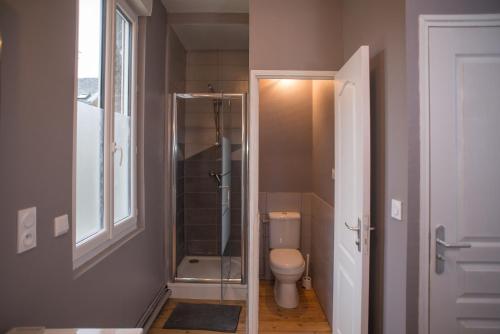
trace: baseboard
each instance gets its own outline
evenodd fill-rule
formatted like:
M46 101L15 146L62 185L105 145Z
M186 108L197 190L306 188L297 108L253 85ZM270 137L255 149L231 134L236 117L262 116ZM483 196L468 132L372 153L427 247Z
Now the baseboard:
M176 282L174 283L169 283L169 287L172 291L172 298L185 299L194 299L217 300L221 298L221 283L182 283ZM240 284L224 284L223 288L223 300L247 300L247 286Z
M143 332L147 333L171 294L171 290L165 286L160 289L153 300L148 307L140 319L137 323L136 328L143 328Z

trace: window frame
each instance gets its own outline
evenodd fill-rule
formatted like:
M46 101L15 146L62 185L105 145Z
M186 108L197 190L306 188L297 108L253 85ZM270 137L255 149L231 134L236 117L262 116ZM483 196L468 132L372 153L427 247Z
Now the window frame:
M72 246L73 270L77 269L102 255L115 244L141 230L138 221L139 212L138 207L138 161L139 157L137 135L138 137L138 86L137 82L139 33L139 22L138 15L125 0L103 0L104 20L103 46L101 50L103 65L104 84L102 88L104 100L104 173L103 228L96 233L78 242L76 236L76 196L77 136L78 66L79 6L77 4L76 26L75 81L73 135L73 148L72 219ZM130 83L129 88L131 127L131 148L130 171L131 175L130 196L131 203L130 216L116 223L114 221L114 156L117 152L114 148L114 116L115 112L114 81L115 48L116 38L115 32L117 11L129 21L131 37L130 42Z

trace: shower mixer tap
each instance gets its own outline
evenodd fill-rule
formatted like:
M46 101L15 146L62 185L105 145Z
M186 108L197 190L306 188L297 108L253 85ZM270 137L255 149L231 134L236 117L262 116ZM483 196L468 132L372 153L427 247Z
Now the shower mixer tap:
M216 179L217 184L220 189L222 185L221 174L219 174L213 171L210 171L209 173L209 177L210 176Z

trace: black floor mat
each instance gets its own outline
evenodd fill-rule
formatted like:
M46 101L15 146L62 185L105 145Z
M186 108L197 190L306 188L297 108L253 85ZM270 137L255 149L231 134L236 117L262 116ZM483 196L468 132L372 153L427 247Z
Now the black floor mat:
M207 304L201 304L179 303L174 309L163 328L170 329L197 330L204 330L226 332L235 333L238 325L241 310L241 306L235 305Z

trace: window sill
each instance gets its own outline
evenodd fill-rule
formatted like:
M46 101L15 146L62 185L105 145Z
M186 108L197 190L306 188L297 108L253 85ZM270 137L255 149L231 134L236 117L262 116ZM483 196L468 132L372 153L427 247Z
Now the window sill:
M110 255L122 246L135 237L140 234L145 230L145 226L138 226L131 231L126 233L125 233L108 244L104 244L93 252L80 257L73 260L73 278L75 279L79 277L92 268L108 256Z

